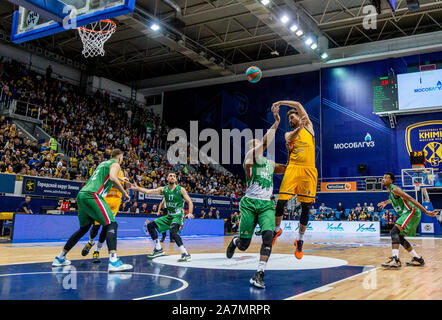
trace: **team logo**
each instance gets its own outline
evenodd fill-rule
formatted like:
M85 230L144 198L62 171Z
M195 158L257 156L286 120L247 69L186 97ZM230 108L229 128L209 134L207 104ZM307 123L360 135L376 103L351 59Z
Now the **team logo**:
M35 180L33 179L27 179L25 183L25 191L28 192L34 192L35 190Z
M442 120L434 120L432 121L428 121L416 123L409 126L405 129L405 142L407 150L409 154L414 151L423 151L428 164L435 169L442 167Z

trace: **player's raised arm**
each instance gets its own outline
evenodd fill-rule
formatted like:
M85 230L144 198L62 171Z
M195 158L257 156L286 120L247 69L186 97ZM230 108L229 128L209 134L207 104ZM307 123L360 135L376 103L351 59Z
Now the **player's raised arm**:
M129 199L131 198L121 183L120 180L118 176L118 174L121 168L119 164L116 162L115 162L111 164L109 171L109 178L113 185L114 186L123 194L124 198Z
M277 163L273 161L269 160L273 165L274 167L274 174L284 174L286 169L286 165Z
M420 209L421 211L422 212L431 217L435 217L438 213L438 211L434 210L430 212L431 211L426 210L423 206L412 197L408 194L402 190L398 187L395 187L392 191L395 196L399 196L400 197L405 201L409 201L414 205Z
M305 117L306 119L306 127L310 125L313 129L313 125L309 118L308 114L302 104L296 101L289 101L285 100L283 101L279 101L274 104L279 106L281 105L285 105L293 108L297 110L298 115L301 119Z
M147 189L140 187L135 183L134 183L131 188L132 189L148 195L161 195L163 192L164 187L159 187L155 189Z
M187 192L184 188L181 188L181 194L186 202L188 202L189 208L189 213L188 213L192 218L193 214L193 207L194 209L193 203L190 197Z
M256 155L260 155L266 150L268 145L274 140L275 134L280 122L279 110L279 106L273 105L271 109L275 120L274 124L268 130L261 141L257 143L247 152L245 157L244 164L246 168L250 167L254 164L256 159Z

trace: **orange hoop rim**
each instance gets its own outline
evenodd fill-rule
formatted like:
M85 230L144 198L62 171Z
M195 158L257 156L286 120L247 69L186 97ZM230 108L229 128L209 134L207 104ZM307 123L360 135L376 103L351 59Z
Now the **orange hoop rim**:
M105 20L101 20L98 22L103 22L108 23L113 25L113 27L109 30L92 30L87 28L83 26L77 28L91 33L99 33L106 34L112 32L113 32L116 30L117 26L115 22L109 19L103 19Z

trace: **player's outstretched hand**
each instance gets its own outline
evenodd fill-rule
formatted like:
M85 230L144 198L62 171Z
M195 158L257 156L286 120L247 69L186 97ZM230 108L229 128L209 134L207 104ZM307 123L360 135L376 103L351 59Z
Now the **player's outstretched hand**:
M382 209L386 206L385 202L381 202L376 205Z
M193 219L194 217L192 213L189 213L187 216L188 219Z
M426 213L428 216L435 217L439 214L439 211L435 210L431 211L427 211Z
M275 120L275 122L280 122L279 108L280 107L274 104L271 109L272 112Z
M131 186L130 189L134 190L138 190L139 188L139 187L136 182L132 183L131 182Z

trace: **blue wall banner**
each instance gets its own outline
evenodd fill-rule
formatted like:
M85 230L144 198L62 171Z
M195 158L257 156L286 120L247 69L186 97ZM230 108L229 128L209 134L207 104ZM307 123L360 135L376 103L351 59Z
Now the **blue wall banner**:
M207 207L212 207L210 206L219 207L230 208L231 204L231 198L224 197L210 196L206 196L206 203Z
M0 173L0 193L14 193L15 186L16 176L15 174L6 174Z
M68 239L79 227L78 217L75 215L40 215L16 214L14 218L13 242L52 241L63 241ZM181 232L181 236L216 235L224 235L224 220L220 219L187 219ZM117 216L118 228L118 238L139 237L147 237L144 231L144 224L146 219L153 220L157 218L135 217L126 217L122 214ZM81 240L87 240L89 236L87 233Z
M23 180L22 193L26 195L37 196L45 196L67 198L76 198L78 192L82 189L83 182L79 182L75 181L58 179L44 178L37 177L31 176L24 176Z
M163 198L163 196L161 195L147 195L143 193L139 192L138 191L137 201L143 203L155 204L159 204ZM195 207L203 207L205 203L205 197L204 195L196 194L189 194L190 197Z

